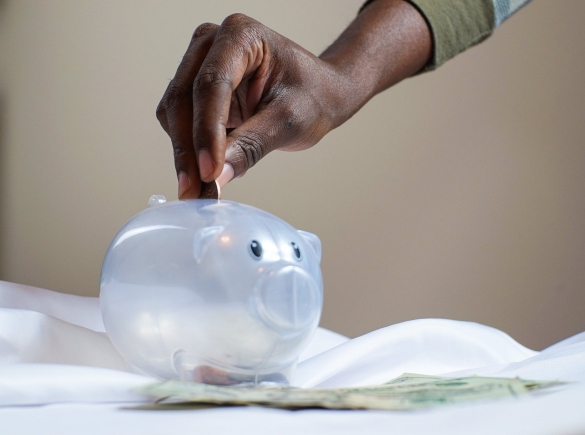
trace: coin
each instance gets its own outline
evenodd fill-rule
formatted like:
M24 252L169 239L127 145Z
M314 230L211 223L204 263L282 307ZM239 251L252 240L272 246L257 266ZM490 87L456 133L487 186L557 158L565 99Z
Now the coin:
M221 200L221 189L219 184L217 180L209 183L205 182L202 182L201 190L199 198L202 199L212 199Z

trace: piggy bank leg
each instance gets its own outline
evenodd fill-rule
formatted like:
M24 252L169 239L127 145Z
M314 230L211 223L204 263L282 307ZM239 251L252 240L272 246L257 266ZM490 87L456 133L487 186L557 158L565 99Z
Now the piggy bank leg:
M261 387L288 386L295 368L296 368L296 361L281 367L272 367L264 369L251 370L244 367L227 367L214 362L198 358L193 354L183 350L178 350L173 356L173 363L177 376L180 380L191 381L214 385L245 387Z

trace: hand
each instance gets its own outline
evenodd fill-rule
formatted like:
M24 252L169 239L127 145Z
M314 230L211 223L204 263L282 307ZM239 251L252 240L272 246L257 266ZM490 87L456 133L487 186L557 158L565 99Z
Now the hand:
M337 94L343 79L336 69L291 41L245 15L235 14L227 18L221 25L205 24L198 27L175 76L170 83L157 109L157 117L172 141L179 184L179 198L198 198L200 190L200 180L208 182L218 179L223 186L232 178L242 175L273 149L302 150L316 144L325 134L342 121L336 109L342 104Z
M258 22L242 14L230 15L220 26L206 23L196 29L186 52L157 109L157 118L172 140L179 187L179 199L198 198L202 181L209 182L217 179L222 187L235 177L241 176L269 152L276 149L294 151L306 149L317 143L325 134L347 120L375 94L420 70L431 55L431 37L426 23L415 8L403 0L377 0L367 7L331 47L318 57Z

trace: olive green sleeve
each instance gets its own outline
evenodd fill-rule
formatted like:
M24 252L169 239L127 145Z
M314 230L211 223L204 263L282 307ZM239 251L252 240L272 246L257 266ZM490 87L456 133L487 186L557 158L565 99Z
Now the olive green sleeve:
M423 71L427 71L435 69L451 58L468 48L482 41L491 35L496 25L494 4L492 0L407 0L420 11L425 18L431 30L433 39L433 57Z
M433 57L422 71L429 71L435 69L454 56L490 36L494 29L521 8L532 0L405 0L418 9L428 24L432 34L433 42ZM376 0L367 0L361 7L360 12L370 4Z

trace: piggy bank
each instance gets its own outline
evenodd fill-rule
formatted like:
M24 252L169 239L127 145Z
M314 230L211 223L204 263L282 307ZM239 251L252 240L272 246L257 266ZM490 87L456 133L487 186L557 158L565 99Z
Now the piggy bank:
M163 197L152 197L148 208L134 217L118 232L107 251L102 269L100 289L100 301L105 328L114 345L134 371L164 379L181 379L221 385L288 385L299 355L318 326L322 308L323 293L320 267L321 245L317 236L294 228L279 218L253 207L225 200L194 200L166 202Z

